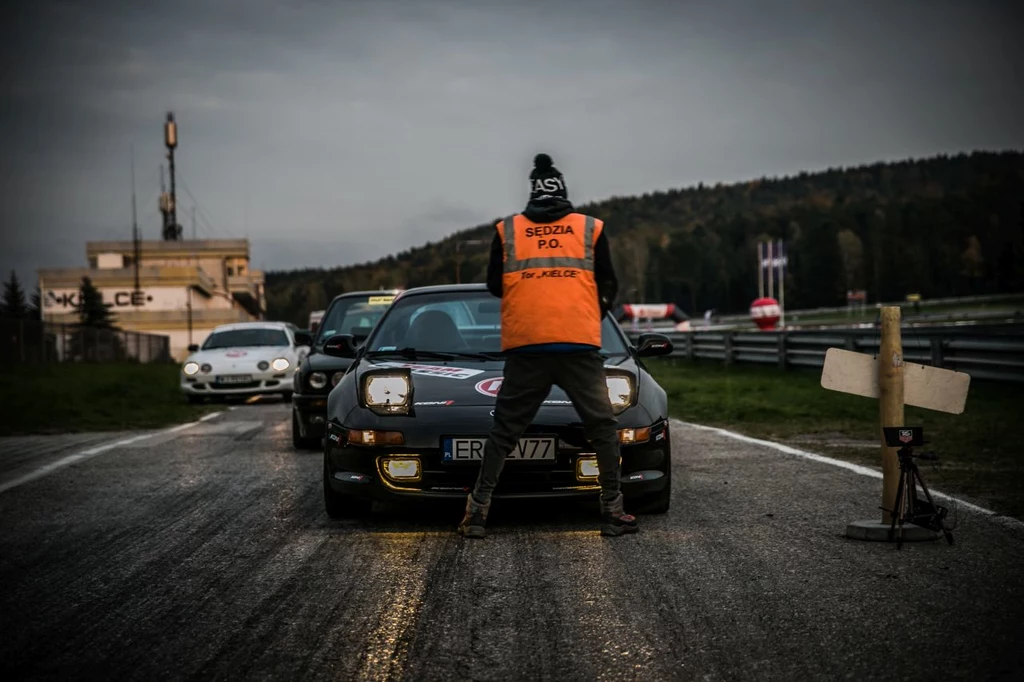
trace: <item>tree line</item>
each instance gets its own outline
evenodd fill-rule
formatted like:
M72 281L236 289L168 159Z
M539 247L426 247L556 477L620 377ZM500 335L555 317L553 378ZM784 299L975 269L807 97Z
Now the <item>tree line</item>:
M692 316L712 307L721 313L744 312L757 294L757 242L767 239L785 239L789 264L785 277L787 308L800 308L844 305L847 290L866 290L869 302L900 300L912 293L928 298L1024 291L1024 154L1016 151L934 156L728 184L705 185L609 199L576 207L605 221L620 282L620 302L673 302ZM333 296L348 291L448 283L484 281L488 254L487 247L454 248L461 239L490 239L494 223L486 223L376 261L335 268L266 273L268 316L305 326L309 311L323 308Z

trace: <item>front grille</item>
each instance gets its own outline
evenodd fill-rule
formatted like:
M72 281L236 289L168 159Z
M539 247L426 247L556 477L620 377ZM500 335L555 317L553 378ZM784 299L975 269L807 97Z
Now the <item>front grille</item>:
M506 460L495 493L539 493L585 485L576 479L575 472L576 452L558 452L556 461L536 461ZM433 489L446 490L453 487L466 488L474 485L480 469L480 461L443 463L441 449L418 452L423 468L423 478L417 485L418 489L429 491Z

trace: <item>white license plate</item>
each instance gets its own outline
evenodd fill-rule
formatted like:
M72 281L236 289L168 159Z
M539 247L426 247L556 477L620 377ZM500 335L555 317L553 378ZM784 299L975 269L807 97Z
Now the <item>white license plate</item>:
M220 384L230 384L247 383L253 380L251 375L220 375L216 377L216 382Z
M556 459L556 439L552 437L527 437L519 440L518 446L508 455L507 459L512 460L545 461L552 461ZM443 442L443 462L480 461L482 457L486 439L480 438L445 438Z

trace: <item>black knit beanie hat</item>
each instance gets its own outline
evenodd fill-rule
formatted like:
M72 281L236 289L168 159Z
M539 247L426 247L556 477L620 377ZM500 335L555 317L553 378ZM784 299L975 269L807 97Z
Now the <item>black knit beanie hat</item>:
M567 190L563 176L553 165L551 157L541 152L534 157L534 168L530 175L530 201L555 197L567 199Z

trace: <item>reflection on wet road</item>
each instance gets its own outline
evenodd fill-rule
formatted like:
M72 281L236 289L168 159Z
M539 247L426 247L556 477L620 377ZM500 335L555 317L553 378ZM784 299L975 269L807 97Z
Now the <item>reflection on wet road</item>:
M291 450L287 405L263 402L239 407L193 427L120 446L2 492L0 500L0 668L8 679L427 679L641 679L979 679L1020 676L1024 586L1012 578L1024 563L1024 537L978 516L965 519L955 547L934 543L895 549L843 539L846 521L874 516L878 481L678 425L674 426L674 506L668 515L641 517L641 533L613 540L598 536L595 505L496 503L488 540L467 542L453 533L462 505L450 503L381 508L367 521L331 521L322 510L320 454ZM22 473L62 456L38 443L14 453L13 440L0 460Z

